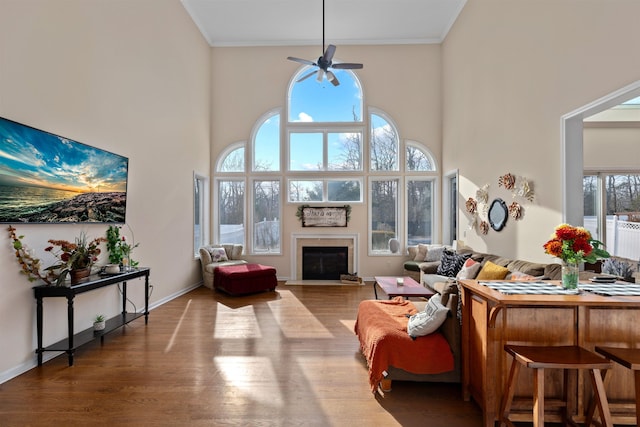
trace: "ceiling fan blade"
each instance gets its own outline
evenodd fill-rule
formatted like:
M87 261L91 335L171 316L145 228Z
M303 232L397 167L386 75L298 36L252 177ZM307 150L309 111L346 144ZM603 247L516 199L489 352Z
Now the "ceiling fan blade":
M327 80L331 82L334 86L338 86L340 84L334 73L330 72L332 71L327 71L326 74Z
M327 63L331 63L333 57L335 52L336 48L335 46L330 44L325 51L322 60L326 62Z
M313 70L313 71L305 75L296 81L296 82L300 82L310 77L315 73L319 71L317 70Z
M319 69L317 72L317 80L318 82L322 82L325 72L323 69Z
M312 65L317 66L317 64L312 61L307 60L294 57L287 57L287 59L296 62L301 63L307 65Z
M363 64L353 63L336 63L331 65L331 68L338 69L361 69L363 68Z

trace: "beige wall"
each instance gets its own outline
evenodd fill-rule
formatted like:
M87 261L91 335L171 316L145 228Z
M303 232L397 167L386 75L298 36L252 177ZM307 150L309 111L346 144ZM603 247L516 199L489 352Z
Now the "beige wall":
M365 106L381 109L398 125L401 140L410 139L424 144L438 160L441 155L441 112L441 62L439 45L391 46L342 46L338 47L336 58L344 61L364 63L364 68L356 73L363 87ZM234 48L213 48L212 61L212 166L224 149L231 143L249 140L253 125L262 115L275 108L284 108L289 82L299 68L297 63L286 60L287 56L313 59L319 56L319 46L307 47L293 46L288 47ZM348 227L321 231L327 233L359 233L359 272L367 277L383 274L397 274L402 268L403 256L367 257L367 208L365 204L352 204L352 215ZM318 233L318 229L304 229L295 216L298 204L285 204L283 218L283 256L248 256L249 260L276 266L280 278L292 277L290 238L291 233Z
M640 127L636 124L623 126L614 124L608 124L604 123L599 127L589 127L585 126L583 134L584 158L584 166L586 170L593 171L598 171L603 170L610 171L637 170L640 166Z
M134 251L134 258L152 269L152 303L157 303L199 283L199 263L194 260L192 246L193 171L209 173L210 50L178 0L98 1L0 0L0 116L17 121L129 157L129 184L127 221L141 246ZM35 303L30 283L21 275L4 227L0 247L0 335L3 350L0 354L0 381L31 367L35 360ZM104 235L107 227L94 225L32 225L17 225L25 240L48 265L52 260L42 251L50 238L73 239L82 229L92 236ZM90 327L93 316L99 313L114 315L118 309L117 289L113 287L76 298L76 329ZM60 301L45 301L46 345L66 335L66 303ZM128 286L139 309L143 304L141 286Z
M640 34L634 18L640 13L640 3L622 0L608 1L539 0L514 2L507 0L469 0L443 44L443 170L458 168L460 172L460 206L464 209L464 200L475 195L477 188L489 182L491 198L501 197L510 203L512 195L498 186L497 177L507 172L530 178L534 184L536 198L533 203L525 203L525 216L520 222L509 221L503 231L482 235L467 229L468 216L462 208L459 222L460 238L474 248L532 260L549 261L550 257L543 254L542 245L562 218L562 186L560 117L639 79L640 57L634 54Z

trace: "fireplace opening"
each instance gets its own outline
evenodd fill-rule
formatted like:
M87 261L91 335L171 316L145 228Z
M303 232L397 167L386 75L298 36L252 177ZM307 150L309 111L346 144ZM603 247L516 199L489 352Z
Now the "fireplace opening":
M302 248L302 280L340 280L340 274L348 274L348 247L318 246L316 247L306 246Z

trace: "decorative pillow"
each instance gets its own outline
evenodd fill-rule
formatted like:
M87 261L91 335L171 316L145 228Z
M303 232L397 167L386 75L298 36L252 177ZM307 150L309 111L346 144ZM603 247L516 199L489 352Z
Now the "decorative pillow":
M418 261L420 262L425 261L425 259L427 255L428 246L425 244L418 244L417 247L417 252L414 258L414 261Z
M413 315L409 319L407 326L407 333L413 338L430 334L434 332L443 324L447 317L449 309L442 304L440 295L436 294L430 298L424 310Z
M408 246L407 249L408 254L410 259L414 261L415 261L416 256L418 251L418 247L416 246Z
M536 280L538 279L534 276L524 273L517 271L513 271L510 275L510 280L531 281Z
M491 262L492 261L487 261L476 277L476 280L503 280L510 271L505 267L500 266Z
M457 254L456 252L446 249L444 249L442 253L440 265L439 265L437 270L437 274L444 276L451 277L456 277L457 274L461 269L466 261L466 260L470 258L471 254Z
M480 270L481 266L479 262L474 261L474 260L470 258L465 261L463 266L456 276L457 279L474 279Z
M445 247L440 245L427 245L427 252L424 261L429 262L431 262L441 260L441 257Z
M228 261L228 260L225 249L221 247L217 247L219 248L210 248L210 252L212 259L213 262L217 262Z

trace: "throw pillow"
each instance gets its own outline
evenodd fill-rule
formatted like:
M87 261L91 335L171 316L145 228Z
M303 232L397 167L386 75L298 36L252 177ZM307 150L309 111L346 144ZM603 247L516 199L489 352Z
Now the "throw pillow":
M437 274L444 276L451 277L456 277L457 274L461 269L466 261L466 260L470 258L471 254L457 254L456 252L446 249L444 249L442 253L440 265L439 265L437 270Z
M517 271L513 271L510 275L510 280L529 281L537 280L538 279L534 276L524 273Z
M425 261L426 256L428 247L424 244L418 244L417 247L417 252L414 258L414 261L418 261L421 262Z
M221 247L217 248L210 248L211 257L213 262L217 262L228 261L228 260L225 249Z
M443 324L447 317L449 309L442 304L440 295L436 294L430 298L424 310L413 315L409 319L407 326L407 333L413 338L430 334L434 332Z
M492 261L487 261L476 277L476 280L503 280L510 271L505 267L500 266L491 262Z
M469 258L465 262L461 270L457 273L456 278L460 280L465 279L474 279L480 270L481 266L479 262L474 261L473 259Z
M441 260L441 257L445 247L440 245L427 245L427 252L424 261L429 262L437 261Z

